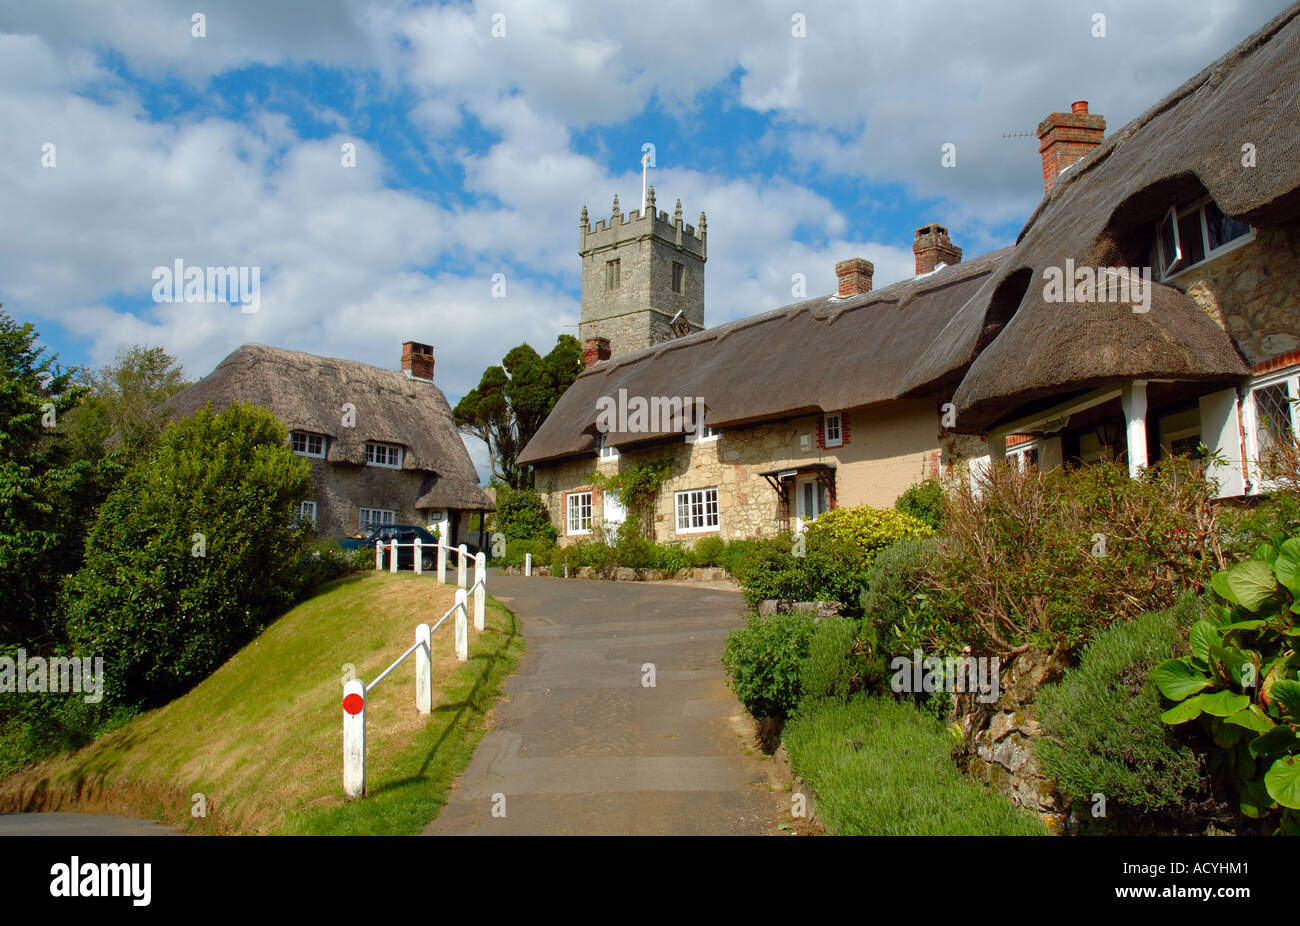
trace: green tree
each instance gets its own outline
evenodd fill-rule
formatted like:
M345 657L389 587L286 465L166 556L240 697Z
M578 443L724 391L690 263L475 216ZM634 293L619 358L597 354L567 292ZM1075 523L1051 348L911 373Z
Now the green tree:
M307 537L291 525L291 513L308 492L311 467L286 447L286 429L264 408L243 403L216 414L209 407L166 428L155 453L136 464L104 503L86 544L86 564L67 584L65 606L70 637L82 651L104 655L108 677L105 700L158 702L177 695L211 672L291 603L296 589L293 568Z
M481 438L487 446L493 475L512 488L527 488L533 485L532 472L521 469L515 462L518 455L536 433L561 396L583 370L582 347L572 335L560 335L554 348L543 357L527 344L522 344L507 352L501 365L489 367L484 373L479 385L464 396L454 409L454 419L461 432Z
M98 371L82 369L76 373L77 381L90 389L83 401L68 416L69 437L78 456L92 458L102 455L110 443L124 453L126 459L134 461L154 447L166 423L164 416L158 413L158 406L189 384L175 358L161 348L136 345L118 352L113 362Z
M39 334L29 322L20 324L6 313L0 311L0 500L0 642L18 643L44 648L58 637L59 623L54 609L61 577L75 569L80 557L85 514L98 497L102 472L93 464L74 457L62 427L63 418L87 391L73 383L71 374L37 342Z

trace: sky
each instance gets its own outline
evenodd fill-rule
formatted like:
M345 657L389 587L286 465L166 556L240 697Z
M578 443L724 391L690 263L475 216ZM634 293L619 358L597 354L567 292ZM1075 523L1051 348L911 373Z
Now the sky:
M639 207L643 145L655 146L650 176L661 211L681 200L687 222L709 215L704 323L714 325L791 303L794 275L803 274L809 296L835 290L834 262L861 256L875 263L875 289L912 275L914 230L937 220L969 258L1011 243L1043 195L1035 127L1082 98L1113 133L1285 8L1283 0L1051 0L860 0L842 3L579 0L430 4L378 0L118 0L0 0L0 305L20 322L32 322L64 365L102 366L131 344L162 346L199 379L240 344L259 343L396 368L406 339L434 345L437 383L453 405L510 348L525 341L544 354L562 333L576 334L580 302L577 216L586 204L593 221L608 217L616 193L625 212ZM160 273L184 266L257 268L257 308L210 301L161 301ZM481 475L487 475L483 446L465 439Z

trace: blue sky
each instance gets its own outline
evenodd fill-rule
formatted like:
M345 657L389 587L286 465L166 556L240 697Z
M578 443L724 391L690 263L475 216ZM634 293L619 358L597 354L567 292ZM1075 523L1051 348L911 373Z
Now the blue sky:
M0 301L15 318L33 322L65 363L101 365L130 344L162 345L199 378L241 343L258 342L394 367L404 339L434 343L438 382L453 403L509 348L524 340L543 351L578 321L577 216L585 203L593 220L607 216L616 192L625 211L639 206L641 145L654 143L659 209L681 198L688 221L709 212L706 325L790 303L792 274L805 274L810 295L834 288L834 262L859 255L875 262L877 288L912 274L912 232L924 222L941 221L969 257L1011 242L1043 193L1035 138L1004 138L1083 98L1115 131L1287 6L1274 0L1153 0L1149 3L887 0L866 3L522 2L457 3L228 0L204 5L204 36L194 35L193 3L2 0L0 18ZM257 313L209 303L154 303L152 270L179 259L189 265L258 266L263 284ZM957 166L941 166L943 144L956 144ZM490 294L494 273L506 275L506 297ZM342 166L346 144L356 145L356 167Z

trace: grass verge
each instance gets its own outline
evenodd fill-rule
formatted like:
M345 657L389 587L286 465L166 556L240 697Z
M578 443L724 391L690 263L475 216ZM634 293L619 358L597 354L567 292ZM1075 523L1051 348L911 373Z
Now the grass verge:
M513 614L489 599L483 632L470 631L469 662L455 661L452 618L433 635L434 712L424 718L414 708L414 662L409 658L371 693L367 707L367 798L352 803L342 800L341 692L344 666L351 663L357 676L370 681L411 644L417 623L436 621L454 602L454 589L412 574L368 573L336 581L285 615L197 687L166 706L143 715L75 753L36 765L0 782L0 810L79 810L149 817L200 833L413 834L437 815L456 776L464 768L483 733L502 680L513 671L524 646ZM207 816L193 816L201 793Z
M805 779L816 794L818 810L829 833L840 835L1046 835L1047 831L1037 817L1015 807L1006 798L987 792L982 785L963 776L951 759L952 738L941 723L907 704L881 697L858 696L848 701L835 698L805 701L785 727L783 737L794 770Z

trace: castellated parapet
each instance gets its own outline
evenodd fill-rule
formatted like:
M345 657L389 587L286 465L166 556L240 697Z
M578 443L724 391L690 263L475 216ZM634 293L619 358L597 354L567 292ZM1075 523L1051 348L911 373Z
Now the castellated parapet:
M590 223L585 205L581 213L579 251L582 261L582 310L578 339L608 337L614 358L704 328L704 267L707 257L707 217L701 212L698 227L683 223L680 200L672 214L656 211L653 186L647 193L646 209L623 214L615 196L612 217Z

